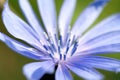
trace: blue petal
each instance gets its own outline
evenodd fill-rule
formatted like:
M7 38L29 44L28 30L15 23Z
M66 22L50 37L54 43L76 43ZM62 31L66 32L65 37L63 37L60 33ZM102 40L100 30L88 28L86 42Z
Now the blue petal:
M27 20L34 30L36 31L40 38L41 39L44 41L44 34L43 36L44 29L43 31L42 27L39 22L34 12L33 11L33 10L28 0L19 0L20 7L22 10Z
M116 43L118 44L112 44L110 45L97 47L89 50L86 50L75 53L79 55L93 54L102 54L115 53L119 53L120 51L120 43Z
M97 56L90 56L86 57L82 60L86 61L82 63L93 67L96 68L107 70L111 71L120 72L120 60L118 60L110 58Z
M1 33L0 34L0 40L2 41L13 50L20 54L33 59L38 60L42 60L51 59L47 56L45 56L45 53L41 52L40 52L37 50L33 48L27 46L17 41L12 39L5 35Z
M55 34L57 37L57 27L56 16L56 12L55 7L54 0L37 0L38 5L39 9L43 22L45 26L45 28L50 38L52 38L55 45L57 47L56 39L55 38Z
M66 64L69 69L79 76L86 80L102 80L103 76L98 72L92 68L90 67L86 67L90 65L85 66L84 64L79 64L82 62L78 61L71 60L71 63L70 61L66 62L68 63ZM80 58L79 57L79 59L80 59Z
M60 31L60 35L64 38L63 41L64 43L64 39L65 39L67 35L66 34L68 33L69 29L68 29L70 26L70 22L75 8L76 4L76 0L65 0L62 6L59 17L58 22L59 27Z
M75 34L76 38L77 38L82 35L82 34L87 28L91 26L91 25L98 17L102 11L108 1L109 0L95 0L94 2L87 7L79 17L73 27L72 31L71 32L73 35L74 36Z
M46 73L50 73L50 74L54 72L54 69L55 63L54 63L51 61L46 61L42 62L38 62L30 63L24 66L23 68L23 72L24 74L27 78L27 80L38 80Z
M71 75L69 71L66 67L65 65L60 63L58 66L56 73L55 79L58 80L73 80Z
M103 34L94 38L90 40L84 44L83 45L79 45L77 52L84 53L94 53L97 52L95 53L99 52L98 53L113 52L120 52L120 43L119 38L120 40L120 36L119 33L120 35L120 30L116 31L114 31ZM80 51L79 49L80 47Z
M8 5L8 2L6 2L5 7L3 11L2 17L3 15L3 21L9 33L10 33L15 37L23 40L32 45L41 47L42 49L42 47L37 36L39 35L35 34L33 30L32 31L32 27L31 29L29 25L28 25L22 20L11 11Z
M106 33L114 32L115 31L119 31L120 29L120 24L119 26L120 22L120 14L117 14L113 15L104 20L100 23L90 30L81 38L80 37L79 44L79 45L84 44L90 40L96 38L96 37ZM111 39L113 37L112 35Z

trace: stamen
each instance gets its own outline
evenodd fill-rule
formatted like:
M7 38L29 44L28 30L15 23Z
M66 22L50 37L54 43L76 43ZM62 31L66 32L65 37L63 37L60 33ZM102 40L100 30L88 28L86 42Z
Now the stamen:
M62 36L60 34L60 40L59 38L60 42L59 40L60 44L60 47L63 47Z
M48 34L47 36L46 32L42 33L44 34L46 40L48 40Z
M55 62L54 57L50 54L48 55L52 58L53 62Z
M62 57L60 47L60 45L58 45L58 51L60 58L59 58L61 61Z
M48 42L49 43L51 48L52 48L52 50L56 52L56 48L54 43L52 37L49 37Z
M72 45L75 40L75 35L74 35L71 40L70 45Z
M69 56L69 57L73 55L77 49L78 43L75 39L75 36L70 37L71 33L70 35L70 32L68 32L65 39L67 41L63 44L62 38L64 38L60 35L59 41L56 34L54 34L54 41L56 42L57 46L57 48L53 41L53 39L49 33L49 37L45 32L44 34L46 38L47 44L46 42L47 45L44 44L44 46L42 42L41 44L42 44L45 49L45 51L46 49L52 59L54 60L54 57L59 59L60 60L66 60L67 57ZM58 57L55 56L55 54L59 54L57 55Z
M72 56L75 52L77 50L78 42L75 42L72 50L71 55Z
M60 54L60 60L62 60L62 54Z
M45 45L42 46L47 50L48 50L48 47Z
M66 60L66 55L64 55L64 60Z
M49 38L48 43L53 51L56 52L56 49L54 43L53 44L52 39L51 41Z
M58 47L58 38L56 34L54 34L55 40L55 41Z
M51 46L54 51L55 53L56 51L56 49L54 44L52 42Z
M42 47L41 48L41 49L46 50L46 46L45 46L44 42L42 42L41 40L39 41Z
M49 46L48 47L52 54L54 54L54 53L53 49Z
M71 42L70 38L67 43L67 44L66 48L67 46L66 51L66 55L68 51L70 46L70 40Z

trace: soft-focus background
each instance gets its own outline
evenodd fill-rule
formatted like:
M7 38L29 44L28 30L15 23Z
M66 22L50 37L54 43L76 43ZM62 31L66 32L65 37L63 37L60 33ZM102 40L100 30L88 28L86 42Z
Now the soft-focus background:
M14 52L7 47L4 43L0 42L0 80L26 80L26 79L22 73L22 68L24 65L25 64L32 62L34 62L34 60L29 59ZM95 23L92 25L94 25L99 22L103 19L111 15L112 14L114 14L120 12L120 0L111 0L108 5L107 5L102 13ZM76 8L75 12L72 22L72 25L76 19L81 11L92 1L94 0L78 0L77 4L77 8ZM103 80L120 80L120 73L108 72L109 71L100 70L99 71L105 75L105 79ZM21 12L17 1L19 0L9 0L11 8L14 12L22 18L24 19L22 12ZM0 0L0 31L4 33L9 35L4 26L1 18L1 14L3 7L3 3L5 2L4 0ZM39 14L38 9L36 4L36 0L30 0L31 3L33 7L37 14L38 16ZM55 0L57 8L57 15L59 12L59 10L63 0ZM108 54L106 55L102 55L105 56L111 57L115 58L120 59L120 54ZM75 75L73 73L73 75L75 79L76 80L83 80L81 79Z

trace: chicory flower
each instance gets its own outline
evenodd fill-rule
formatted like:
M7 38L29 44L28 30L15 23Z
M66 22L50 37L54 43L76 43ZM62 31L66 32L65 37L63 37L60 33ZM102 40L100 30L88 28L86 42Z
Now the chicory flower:
M41 17L44 25L42 27L41 25L31 6L29 2L29 0L18 0L20 5L20 7L23 12L27 22L26 22L19 17L14 13L13 13L9 7L8 2L5 4L2 16L4 24L5 24L6 28L11 35L27 43L28 44L25 44L9 37L6 35L2 33L0 33L0 40L3 42L13 50L22 55L32 59L40 61L41 62L35 62L27 64L23 67L23 72L25 76L26 76L28 80L37 80L41 78L44 74L49 73L53 73L56 65L58 66L56 71L55 74L55 79L58 80L73 80L70 71L74 72L76 74L86 80L101 80L103 79L103 75L98 72L95 68L111 71L119 72L120 70L120 60L99 56L96 54L116 53L120 52L120 14L115 14L107 18L85 33L85 32L93 23L98 17L108 2L108 0L96 0L89 5L80 15L74 24L72 29L70 25L72 16L76 5L76 0L64 0L63 4L61 8L60 13L57 20L55 7L54 0L37 0L37 2Z

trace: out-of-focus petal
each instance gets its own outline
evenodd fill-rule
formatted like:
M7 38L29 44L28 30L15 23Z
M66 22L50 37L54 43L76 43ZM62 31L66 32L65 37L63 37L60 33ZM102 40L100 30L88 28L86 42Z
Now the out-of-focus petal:
M98 72L92 68L88 65L90 67L88 67L83 64L79 64L82 62L78 61L80 62L74 62L74 60L72 61L71 59L71 62L69 62L66 64L69 69L79 76L86 80L102 80L103 76ZM79 57L79 59L80 59L80 58Z
M73 37L75 34L76 38L77 38L82 35L83 32L89 27L90 27L90 26L98 17L102 11L108 1L109 0L95 0L94 2L87 7L79 17L74 25L72 30L71 31Z
M32 45L41 47L42 49L40 42L38 40L38 36L37 38L38 35L34 33L34 30L33 32L32 27L31 29L29 25L28 25L22 20L11 11L8 5L8 2L6 2L5 7L3 11L2 17L3 15L3 21L9 33L10 33L15 37L23 40Z
M39 9L43 22L45 26L45 28L47 32L49 37L52 38L53 41L56 47L57 47L57 43L55 37L57 37L57 29L56 16L56 11L55 7L54 0L37 0L38 5Z
M114 32L115 31L119 31L120 29L120 24L119 26L120 22L120 14L117 14L113 15L104 20L100 23L97 24L99 25L97 25L86 33L81 39L80 37L79 44L83 44L90 40L95 38L96 37L106 33ZM113 37L112 35L111 39Z
M112 44L104 46L102 46L90 49L78 52L76 52L76 55L81 55L94 54L102 54L115 53L119 53L120 51L120 43L116 43L118 44Z
M86 62L82 62L85 64L93 67L96 68L107 70L111 71L120 72L120 60L118 60L110 58L97 56L87 56L89 57L85 57L83 60Z
M58 80L73 80L71 75L69 71L65 65L63 64L59 64L57 70L56 69L56 74L55 79Z
M64 0L64 2L61 9L58 21L58 25L60 30L60 34L63 38L63 44L65 41L64 40L66 37L68 32L66 31L69 31L70 24L73 13L76 5L76 0Z
M46 73L50 73L50 74L54 72L54 68L55 64L53 61L45 61L43 62L38 62L30 63L24 66L23 68L23 72L25 76L26 76L28 80L38 80Z
M79 45L78 50L76 52L88 53L92 53L93 51L93 53L97 52L101 53L102 52L106 53L104 52L116 52L114 51L119 52L120 47L120 43L119 38L120 40L120 36L119 33L120 35L120 30L116 30L118 31L114 31L103 34L96 37L90 40L84 44L83 45ZM80 51L79 49L80 47Z
M43 52L41 52L33 48L27 46L17 41L12 39L5 35L1 33L0 34L0 40L3 42L9 47L13 50L20 54L33 59L38 60L46 60L51 58L49 57Z
M19 0L20 7L22 10L27 20L34 30L36 31L40 38L41 39L44 41L44 34L43 36L44 30L42 28L42 27L39 22L34 12L33 11L33 10L29 2L29 0Z
M51 32L55 31L55 30L57 26L56 25L56 12L55 7L54 0L48 0L50 1L46 0L37 0L39 9L40 11L41 16L43 20L45 26L49 34L49 32Z

